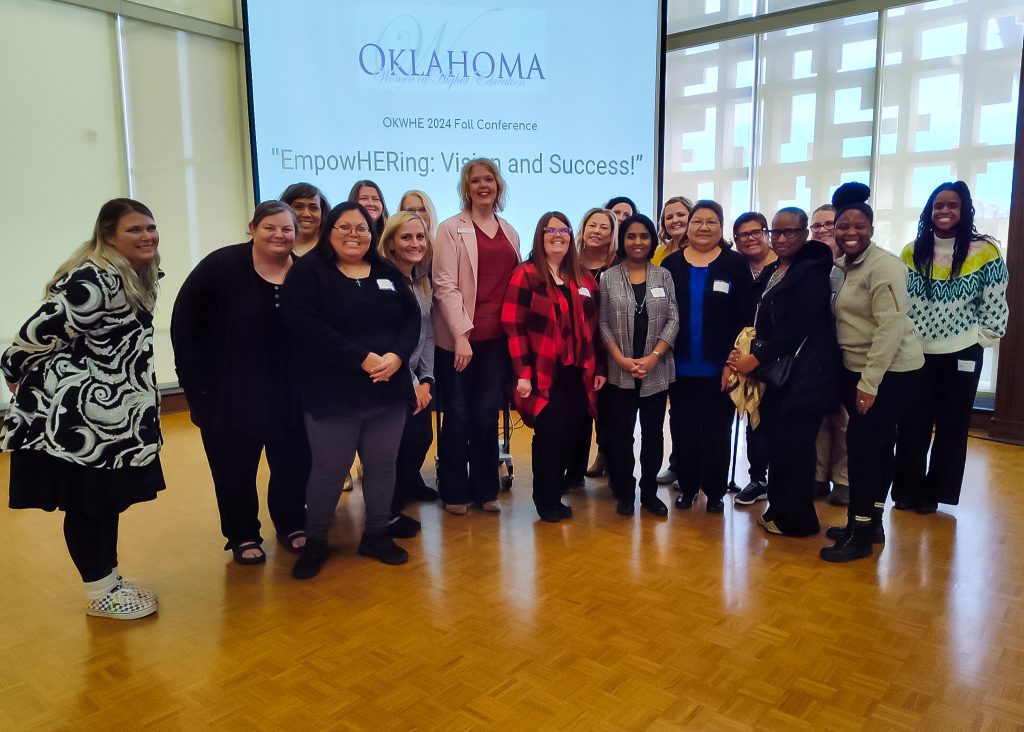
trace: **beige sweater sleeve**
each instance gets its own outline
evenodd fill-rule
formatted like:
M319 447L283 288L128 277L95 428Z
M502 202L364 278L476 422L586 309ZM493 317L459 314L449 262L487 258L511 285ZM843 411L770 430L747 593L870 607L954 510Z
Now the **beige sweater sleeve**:
M872 318L876 325L857 389L875 396L885 373L891 366L900 348L907 324L906 316L909 309L909 298L907 288L907 269L897 257L883 256L872 262L868 286Z

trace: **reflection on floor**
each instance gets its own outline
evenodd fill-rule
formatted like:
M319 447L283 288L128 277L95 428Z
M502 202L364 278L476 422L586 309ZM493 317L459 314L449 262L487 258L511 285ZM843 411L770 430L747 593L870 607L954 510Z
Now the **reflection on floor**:
M688 512L671 509L668 519L619 517L603 479L568 497L576 517L557 525L537 523L530 496L529 435L525 429L514 435L516 486L501 497L503 513L450 516L434 503L412 507L423 523L422 537L403 542L413 558L403 567L384 566L355 554L363 506L359 491L343 496L332 538L334 553L317 579L302 584L289 577L293 557L276 544L264 512L267 565L247 568L233 564L222 546L212 488L197 432L183 414L165 417L167 491L155 502L134 507L122 516L121 569L161 593L160 613L149 619L125 623L85 617L78 579L63 547L59 516L35 511L0 511L5 594L0 613L0 729L461 729L490 727L504 729L871 729L1002 728L1024 726L1024 502L1020 489L1024 450L972 438L964 504L929 515L886 513L887 545L872 559L836 567L816 558L825 540L769 537L753 523L760 505L708 516L702 499ZM823 525L843 520L843 510L820 504ZM0 485L7 486L8 456L0 456Z

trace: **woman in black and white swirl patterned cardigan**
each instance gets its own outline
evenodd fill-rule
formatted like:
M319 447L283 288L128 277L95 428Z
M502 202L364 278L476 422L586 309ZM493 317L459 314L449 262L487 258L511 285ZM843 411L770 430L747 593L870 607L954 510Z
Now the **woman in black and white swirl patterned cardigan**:
M119 513L135 502L151 500L165 487L158 454L161 441L152 348L153 316L157 288L159 236L149 208L131 199L114 199L101 207L92 239L81 246L57 272L46 288L44 302L26 322L0 360L0 367L14 396L4 426L2 449L11 451L10 507L65 511L64 532L69 552L86 586L86 614L121 619L139 618L157 611L157 595L123 579L118 572L117 537Z

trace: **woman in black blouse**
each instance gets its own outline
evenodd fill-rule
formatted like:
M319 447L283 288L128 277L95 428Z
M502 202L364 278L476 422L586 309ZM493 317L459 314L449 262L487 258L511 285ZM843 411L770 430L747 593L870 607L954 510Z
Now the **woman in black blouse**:
M342 479L358 451L364 468L365 528L357 552L389 564L402 564L409 558L406 550L395 544L388 531L398 449L413 391L408 362L420 339L421 313L415 297L398 270L380 259L373 221L361 204L345 202L331 210L316 248L292 269L282 293L284 312L301 379L300 396L313 461L307 488L307 543L292 572L298 580L316 576L328 555L327 533L340 496Z
M284 333L280 307L280 289L295 260L293 248L299 226L292 208L280 201L266 201L258 206L249 225L250 242L220 248L203 259L185 280L175 302L170 328L177 374L188 401L192 421L199 426L214 482L222 532L237 563L258 564L265 561L258 516L257 471L261 454L265 449L271 473L268 488L268 507L278 537L288 551L300 552L305 542L305 485L310 465L294 379L289 373L289 345Z

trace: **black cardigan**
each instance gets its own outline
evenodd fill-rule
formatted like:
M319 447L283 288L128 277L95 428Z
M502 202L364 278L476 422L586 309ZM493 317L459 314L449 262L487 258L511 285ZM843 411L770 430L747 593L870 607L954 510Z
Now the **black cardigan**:
M750 321L758 302L755 327L758 343L752 351L762 364L767 364L786 354L800 353L795 360L789 381L779 395L786 410L806 412L830 411L837 406L841 353L837 342L831 308L830 274L833 266L832 252L826 244L811 239L799 251L783 279L762 297L766 284L779 265L778 261L766 266L754 283Z
M295 372L301 376L299 383L303 410L315 417L331 417L348 411L410 400L413 396L412 383L408 362L419 341L421 313L414 295L399 270L383 262L374 263L367 278L357 281L345 277L334 264L311 252L292 268L282 290L282 299L285 321L295 347ZM389 381L374 383L360 365L371 351L381 356L390 351L401 357L402 365Z
M703 347L705 360L716 364L721 369L734 345L736 337L747 322L752 285L749 266L745 257L730 249L722 249L720 255L709 264L704 290L703 317ZM679 333L673 346L675 360L687 360L690 355L690 278L692 266L685 258L682 251L676 251L665 258L661 265L671 273L675 288L677 305L679 312Z
M275 330L274 323L268 321L261 281L253 265L252 246L251 242L223 247L206 256L191 272L181 287L174 304L171 325L171 336L178 379L189 403L191 420L198 426L216 431L239 431L267 438L280 427L294 427L301 424L297 387L287 369L280 370L289 360L287 338L275 339L275 333L283 337L283 327Z

